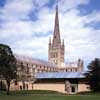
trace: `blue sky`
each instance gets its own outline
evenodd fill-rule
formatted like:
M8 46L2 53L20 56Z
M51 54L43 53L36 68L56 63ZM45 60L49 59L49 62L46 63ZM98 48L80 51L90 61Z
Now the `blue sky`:
M55 10L56 0L0 0L0 43L8 44L12 49L14 53L21 55L31 56L31 57L39 59L48 60L48 45L49 37L52 37L53 33L54 26ZM85 65L95 58L98 57L100 58L100 8L99 3L100 5L100 0L58 0L59 2L59 16L60 28L61 38L65 40L65 57L66 62L72 61L76 61L79 58L84 59L85 63Z

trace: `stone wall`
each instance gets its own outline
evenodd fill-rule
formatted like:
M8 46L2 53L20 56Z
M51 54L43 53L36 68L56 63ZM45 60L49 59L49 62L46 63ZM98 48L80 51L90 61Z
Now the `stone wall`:
M66 93L65 88L65 84L63 83L55 83L57 84L51 83L35 83L34 86L34 90L50 90L59 92L64 93ZM77 91L78 89L77 93L78 92L90 91L88 87L90 87L88 85L84 84L78 84L78 88Z
M89 86L89 85L83 83L79 83L78 86L78 92L90 91Z
M90 91L89 86L89 85L84 84L86 83L79 83L78 85L76 84L71 84L71 87L75 85L77 85L76 89L74 90L76 90L75 93L73 92L72 91L71 89L70 93L67 93L66 89L65 91L65 83L64 82L54 83L55 82L49 83L36 83L32 84L31 82L25 82L25 89L24 90L50 90L59 92L69 94L73 94L77 93L78 92ZM22 82L18 82L18 83L16 86L15 83L12 83L10 89L10 90L23 90L23 85ZM27 87L28 85L28 89ZM22 86L22 89L21 88Z
M58 84L50 83L35 83L34 86L34 90L48 90L57 91L63 93L65 93L65 84L63 83L56 83Z

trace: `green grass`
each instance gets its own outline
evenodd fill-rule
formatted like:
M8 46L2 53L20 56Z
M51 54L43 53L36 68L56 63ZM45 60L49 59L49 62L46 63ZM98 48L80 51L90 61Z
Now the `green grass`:
M95 92L89 91L91 92L87 91L89 92L81 92L77 94L82 95L100 95L100 92Z
M34 91L16 91L16 95L15 96L15 92L10 92L10 94L8 97L4 91L0 96L0 100L100 100L100 94L99 93L97 94L90 94L88 95L89 94L84 95L86 94L82 95L81 94L75 95L68 95L70 96L63 94L53 91L47 91L43 90L45 91L42 91L38 90L40 91L36 90Z
M92 96L94 95L88 96L44 96L40 95L42 96L0 96L0 100L100 100L100 96Z
M25 90L21 90L23 91L10 91L10 95L13 95L11 96L15 95L14 96L17 95L23 96L28 95L65 95L63 94L55 91L43 90L27 90L29 91ZM6 91L2 91L0 94L1 95L6 95Z

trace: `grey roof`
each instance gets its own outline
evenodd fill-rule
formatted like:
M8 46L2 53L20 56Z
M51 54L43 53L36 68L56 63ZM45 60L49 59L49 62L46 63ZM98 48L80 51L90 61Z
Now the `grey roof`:
M15 56L17 60L29 63L34 64L41 65L49 67L56 67L56 65L51 63L47 61L42 60L33 58L31 57L19 55L15 54Z
M73 78L85 78L85 77L82 72L40 72L42 73L37 73L36 76L37 79L60 79L64 78L68 79Z

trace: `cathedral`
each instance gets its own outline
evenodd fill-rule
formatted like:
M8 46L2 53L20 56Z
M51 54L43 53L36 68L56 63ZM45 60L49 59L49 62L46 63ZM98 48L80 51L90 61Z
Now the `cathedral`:
M75 62L69 62L65 63L65 47L64 40L61 40L60 33L59 23L58 6L56 6L55 22L53 36L52 40L51 38L49 39L48 48L48 61L39 60L24 56L16 55L15 56L17 60L17 71L18 79L16 83L12 82L11 89L12 90L48 90L56 91L64 93L71 94L84 91L88 91L89 86L86 85L84 73L84 68L83 61L80 59L79 59Z
M48 57L48 61L51 63L55 64L58 68L63 70L64 69L66 71L82 71L83 69L83 61L79 59L77 63L77 68L75 68L76 64L76 62L70 63L70 64L69 66L67 62L67 66L64 61L65 57L64 59L65 53L65 49L64 40L61 41L60 34L59 23L58 10L58 6L57 4L56 8L55 23L53 37L52 42L50 37L49 44ZM70 68L67 68L68 67Z

